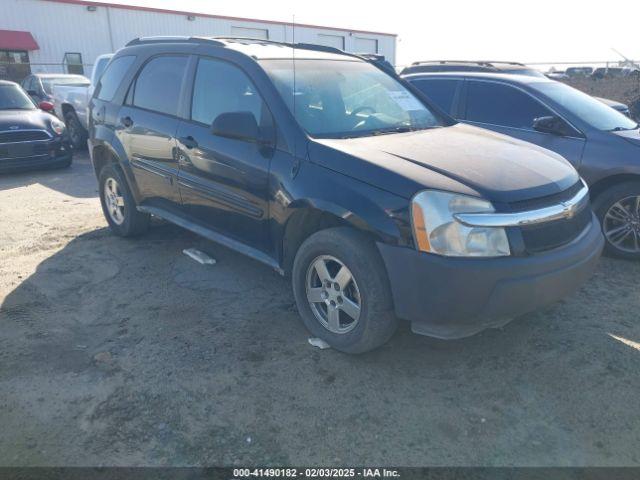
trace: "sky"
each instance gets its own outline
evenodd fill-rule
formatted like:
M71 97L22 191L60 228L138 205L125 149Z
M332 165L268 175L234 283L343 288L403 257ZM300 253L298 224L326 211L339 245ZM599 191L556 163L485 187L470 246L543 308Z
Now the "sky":
M105 0L110 2L196 12L290 22L295 14L296 22L385 32L398 34L396 64L402 65L423 59L511 60L525 62L586 62L619 60L620 56L613 52L613 47L631 59L640 60L640 0L532 0L528 1L482 0L434 0L383 2L352 0L319 0L314 1L268 0Z

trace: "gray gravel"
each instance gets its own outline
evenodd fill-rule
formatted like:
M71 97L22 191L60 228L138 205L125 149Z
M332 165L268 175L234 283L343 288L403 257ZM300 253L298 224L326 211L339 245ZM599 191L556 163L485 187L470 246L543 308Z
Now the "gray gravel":
M80 157L70 169L0 177L0 465L337 465L640 465L639 369L640 365L639 264L603 258L595 277L576 294L547 310L522 317L505 327L458 341L441 341L413 335L404 325L388 345L370 354L354 357L309 346L307 333L298 318L288 282L264 266L171 225L157 222L145 237L129 241L111 236L99 208L95 179L86 157ZM199 265L181 252L194 246L218 260L215 266Z

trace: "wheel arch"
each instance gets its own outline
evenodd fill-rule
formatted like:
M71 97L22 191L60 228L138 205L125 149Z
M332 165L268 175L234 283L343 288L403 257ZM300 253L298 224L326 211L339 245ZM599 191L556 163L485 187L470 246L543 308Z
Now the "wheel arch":
M590 186L590 195L593 202L598 196L611 187L627 182L632 181L640 182L640 173L619 173L617 174L611 175L600 179Z
M281 264L286 275L290 274L295 256L302 243L309 237L319 231L329 228L345 226L361 232L370 238L373 242L379 241L396 243L390 238L398 236L396 227L387 215L386 219L367 217L327 200L316 198L308 198L295 201L289 207L290 213L284 226L281 245ZM380 209L379 213L383 216L384 212Z

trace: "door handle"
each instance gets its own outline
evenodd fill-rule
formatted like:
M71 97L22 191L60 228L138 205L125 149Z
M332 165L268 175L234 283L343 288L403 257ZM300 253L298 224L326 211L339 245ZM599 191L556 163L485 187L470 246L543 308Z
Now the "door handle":
M198 147L198 143L192 136L188 136L186 137L180 137L179 136L178 141L188 149L192 149Z
M130 116L126 116L120 119L123 126L127 127L127 128L132 126L133 125L133 121Z

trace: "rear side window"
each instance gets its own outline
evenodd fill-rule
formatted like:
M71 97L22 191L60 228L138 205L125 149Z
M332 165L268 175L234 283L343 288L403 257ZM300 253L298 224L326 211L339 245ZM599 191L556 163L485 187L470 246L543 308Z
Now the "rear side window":
M431 79L427 80L419 80L411 82L434 103L444 111L450 114L453 106L455 94L460 82L459 80L447 79Z
M246 111L251 112L254 116L258 125L263 125L268 122L270 115L261 97L248 77L242 70L228 62L205 58L201 58L198 63L194 84L191 111L191 120L209 125L222 113Z
M466 111L466 120L501 126L527 129L531 129L535 118L552 115L552 113L539 102L524 92L508 85L490 82L468 81Z
M141 70L133 86L133 93L132 104L137 107L170 115L177 116L181 89L187 65L187 56L161 56L151 59Z
M112 100L122 80L135 58L135 56L123 56L113 60L107 67L96 88L97 90L97 97L101 100L108 101Z

